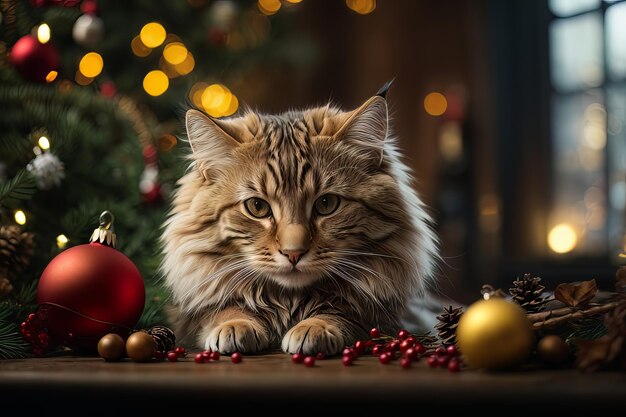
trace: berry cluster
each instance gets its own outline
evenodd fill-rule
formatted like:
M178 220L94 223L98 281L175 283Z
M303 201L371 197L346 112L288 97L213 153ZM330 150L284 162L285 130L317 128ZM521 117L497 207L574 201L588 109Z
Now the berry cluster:
M219 361L221 356L219 352L208 349L196 354L194 358L194 362L199 364L206 363L213 361ZM242 356L240 352L235 352L231 354L231 362L236 364L242 362Z
M430 355L427 360L428 365L432 368L439 367L447 367L448 371L453 372L459 372L463 364L458 351L455 345L449 345L445 347L443 346L438 347L433 354Z
M352 347L345 348L342 353L342 363L346 366L351 366L357 357L369 351L372 356L376 356L382 364L388 364L395 359L400 358L400 365L404 368L409 368L412 362L417 360L428 351L426 347L406 330L403 329L399 331L396 338L382 335L378 328L373 328L370 332L371 339L367 341L360 340L356 341Z
M31 346L33 355L36 357L40 357L54 348L55 345L52 341L43 323L43 317L39 314L31 313L24 322L21 323L21 333L24 340Z
M303 363L307 367L311 367L315 366L316 359L321 360L325 358L325 354L322 352L318 352L316 356L309 355L308 357L301 353L296 353L292 355L292 363L297 364Z
M171 362L175 362L182 357L186 357L186 351L184 347L180 346L173 349L167 352L155 351L154 356L157 359L166 359Z

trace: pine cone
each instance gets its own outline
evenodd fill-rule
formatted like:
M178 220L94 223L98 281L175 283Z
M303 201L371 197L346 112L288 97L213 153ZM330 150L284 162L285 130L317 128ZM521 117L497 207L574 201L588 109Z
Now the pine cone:
M11 280L15 280L24 269L28 266L30 259L34 252L33 241L33 234L28 232L23 232L19 226L13 225L0 227L0 274L4 275Z
M13 289L13 287L11 283L8 279L4 277L0 277L0 298L1 298L11 293Z
M147 331L153 338L155 342L157 351L164 353L171 351L175 347L176 339L174 332L170 328L163 326L154 326Z
M584 340L578 342L578 351L576 363L578 368L587 372L593 372L600 369L604 369L613 366L626 370L626 305L621 305L605 315L605 325L607 329L607 333L603 336L594 340Z
M463 313L462 307L453 308L451 305L450 307L444 308L444 313L436 317L439 322L435 327L438 332L438 336L444 345L452 345L456 344L456 331L460 318Z
M534 313L540 311L546 302L546 297L542 296L545 286L541 285L541 278L537 277L532 277L532 275L527 273L521 280L518 277L513 283L513 288L509 288L509 293L517 303L529 313Z

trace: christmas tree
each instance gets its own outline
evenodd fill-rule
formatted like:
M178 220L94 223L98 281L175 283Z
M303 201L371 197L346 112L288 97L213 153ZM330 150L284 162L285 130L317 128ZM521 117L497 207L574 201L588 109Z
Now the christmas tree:
M0 359L29 356L29 346L22 341L19 324L36 308L37 281L46 265L63 250L87 242L102 210L113 211L118 239L117 248L131 259L141 271L146 287L146 306L137 328L164 322L163 308L168 296L160 287L158 273L160 227L165 218L169 193L186 168L180 116L187 107L198 107L214 117L230 116L238 110L241 79L258 65L278 60L296 61L299 55L273 54L288 37L290 23L298 2L261 1L196 0L161 2L148 1L42 0L0 0L0 226Z

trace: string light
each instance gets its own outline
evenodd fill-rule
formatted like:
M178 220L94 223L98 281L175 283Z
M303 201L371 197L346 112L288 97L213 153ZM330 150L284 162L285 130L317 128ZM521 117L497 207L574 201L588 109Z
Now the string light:
M45 136L41 136L38 141L38 145L40 149L44 150L48 150L50 147L50 143L49 139Z
M144 57L148 56L151 52L152 48L147 47L141 40L140 36L136 36L131 42L131 49L134 55L138 56L139 57Z
M302 2L302 0L287 0L287 2L295 4Z
M208 86L208 84L204 82L196 82L191 88L189 92L188 96L191 101L196 107L201 108L202 106L202 95L204 91Z
M187 58L188 52L186 48L182 43L178 42L173 42L166 45L163 51L163 56L166 61L170 64L174 65L181 64Z
M57 246L61 249L65 248L69 240L64 234L61 234L57 236L56 240Z
M574 229L570 224L562 223L553 227L548 234L548 245L553 252L561 254L569 252L575 248L578 239Z
M88 78L94 78L100 74L103 68L103 59L99 53L93 52L89 52L82 58L79 64L79 70L81 74Z
M46 82L49 83L53 82L57 77L58 76L58 72L53 70L54 71L50 71L46 76Z
M257 4L258 8L263 14L268 15L272 15L278 12L278 10L282 7L282 3L278 0L258 0Z
M192 72L195 66L195 60L191 52L187 51L187 53L185 59L180 63L174 66L175 71L180 75L186 75Z
M346 0L346 4L348 8L349 8L357 13L364 15L368 14L374 11L376 7L376 0Z
M164 28L160 23L155 22L151 22L143 26L140 33L140 38L144 45L150 48L155 48L161 45L165 40L166 36L166 32Z
M147 93L152 96L160 96L168 89L169 85L169 81L167 75L163 71L157 70L153 70L148 73L145 77L143 81L143 87L146 92Z
M38 41L42 44L46 44L50 40L51 36L51 31L49 26L45 23L43 23L38 27L37 32L37 37Z
M20 225L24 225L25 224L27 220L26 218L26 214L21 210L16 210L14 214L14 218L16 223Z
M229 116L235 113L238 107L238 100L226 86L219 84L213 84L209 86L202 92L201 101L202 106L209 115L213 117L220 117Z
M76 83L82 86L86 86L92 83L94 79L93 78L84 76L80 71L79 69L75 74L75 79Z
M447 102L446 97L442 94L438 92L434 92L427 94L424 100L424 108L427 113L432 116L439 116L445 113L447 109Z

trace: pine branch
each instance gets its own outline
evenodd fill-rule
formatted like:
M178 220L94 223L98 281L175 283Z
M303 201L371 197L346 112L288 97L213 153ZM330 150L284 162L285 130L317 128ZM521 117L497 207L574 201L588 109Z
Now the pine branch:
M28 356L29 347L22 339L19 327L10 320L11 312L9 308L0 308L0 359L12 359L23 358Z
M536 330L551 328L574 321L602 314L610 311L622 305L626 305L626 299L619 299L602 304L597 304L583 309L579 309L572 307L566 307L526 315L533 324L533 329Z
M17 173L14 178L0 185L0 205L4 205L6 207L15 207L25 200L29 200L36 191L36 186L34 177L25 169L23 169Z

